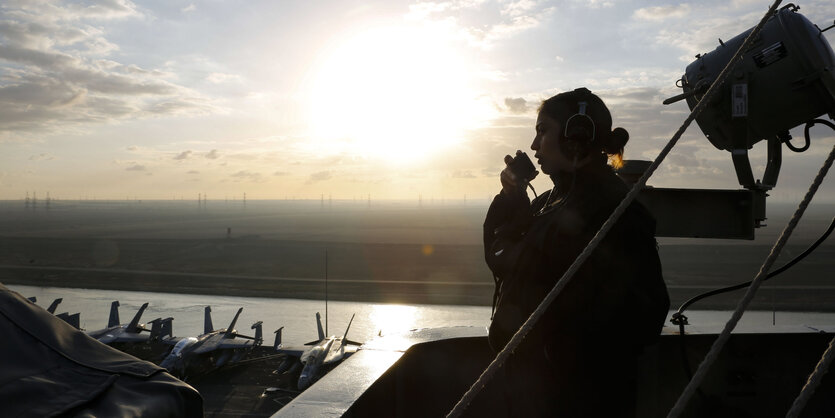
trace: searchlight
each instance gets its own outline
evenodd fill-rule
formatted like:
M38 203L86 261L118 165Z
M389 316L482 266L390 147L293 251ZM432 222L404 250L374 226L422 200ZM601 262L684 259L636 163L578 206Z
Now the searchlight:
M657 236L715 238L754 239L754 229L764 225L766 192L776 185L781 163L783 145L798 153L809 148L809 128L816 123L833 124L817 118L825 114L835 120L835 53L823 33L835 25L821 29L798 12L800 7L790 4L776 11L767 21L747 51L743 52L730 75L695 120L708 140L718 149L730 152L741 190L644 188L638 198L657 218ZM692 111L753 30L752 28L719 45L714 51L697 55L677 84L683 92L664 101L667 105L684 99ZM767 143L767 162L762 179L755 180L747 152L756 144L764 139ZM618 174L628 183L634 183L648 166L648 161L627 161ZM805 123L805 145L794 146L789 130Z

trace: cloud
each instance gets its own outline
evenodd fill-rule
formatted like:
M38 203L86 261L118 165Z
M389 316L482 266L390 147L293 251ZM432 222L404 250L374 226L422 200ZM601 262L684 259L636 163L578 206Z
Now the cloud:
M696 178L715 177L719 177L723 176L724 172L716 166L715 162L704 158L697 158L696 153L700 147L687 146L681 145L668 155L663 164L659 168L662 172L661 177L675 177L689 179Z
M187 6L181 9L181 12L186 13L188 13L196 11L197 9L196 5L193 3L192 3Z
M444 12L450 9L450 2L420 2L418 3L409 5L409 12L408 16L415 19L424 19L434 14Z
M690 6L687 4L682 4L675 6L670 5L666 6L657 6L638 9L633 13L633 17L639 20L650 21L664 21L670 19L677 19L688 16L690 12Z
M146 167L144 165L135 164L128 166L126 169L126 171L146 171Z
M191 115L207 114L213 112L212 107L201 103L197 100L193 101L185 100L177 98L170 99L154 103L149 103L138 116L152 115L159 116L186 115L193 114Z
M425 1L418 2L409 6L409 17L421 19L429 17L432 15L451 12L456 12L466 10L479 9L487 0L452 0L450 1L441 1L439 2Z
M200 173L199 171L195 170L191 170L187 172L187 174L192 175L196 175Z
M264 181L264 180L261 174L257 172L252 172L247 170L243 170L235 173L231 175L233 181L238 182L244 181L255 182L260 182Z
M504 101L505 106L510 112L518 114L528 112L528 106L527 101L523 98L505 98Z
M486 70L478 72L478 76L483 79L491 81L507 81L509 78L509 74L506 72L498 70Z
M176 160L184 160L189 158L193 151L187 150L176 155L173 159Z
M514 16L518 16L523 15L530 12L536 7L537 3L536 1L528 0L519 0L517 1L511 1L502 9L501 14L505 15Z
M461 30L462 36L472 45L485 49L490 49L497 43L531 29L541 26L543 16L534 17L526 15L512 17L509 21L504 21L485 27L478 26L466 27Z
M74 11L80 16L91 18L104 19L108 19L132 17L137 17L141 15L136 9L135 4L128 0L93 0L91 5L85 7L76 5L70 6L70 10Z
M583 7L591 9L595 9L608 8L614 6L615 2L611 0L573 0L573 2L578 3Z
M212 150L205 154L205 158L212 159L216 159L220 157L220 156L217 149L212 149Z
M467 179L477 178L471 171L467 170L455 170L451 175L452 178Z
M321 171L311 174L308 180L308 184L311 183L329 180L333 177L331 171Z
M673 47L683 52L678 59L683 62L692 62L696 54L711 51L718 46L717 38L727 40L753 27L760 19L766 9L750 2L735 2L706 7L692 8L687 5L649 7L636 10L632 15L632 19L644 32L654 34L650 39L656 46ZM681 23L686 18L686 25Z
M410 6L407 19L440 23L457 33L459 37L473 46L485 49L491 48L497 43L542 25L544 19L548 18L554 11L554 7L535 0L518 0L509 2L499 9L487 5L494 6L489 2L482 0L460 0L458 1L432 2L420 2ZM473 12L478 13L482 17L476 21L470 21L460 17Z
M272 174L275 176L286 176L290 174L289 172L281 171L277 171Z
M57 5L56 3L64 3L66 2L43 1L18 1L10 0L5 2L7 11L11 15L29 14L38 16L47 21L65 21L96 20L108 20L130 18L139 18L143 16L134 3L128 0L91 0L83 2Z
M31 155L28 159L31 161L36 161L53 160L54 156L45 153L41 153L37 155Z
M108 40L104 28L109 23L124 19L135 19L143 17L133 3L126 0L94 0L83 5L47 2L11 2L4 6L0 18L0 118L0 131L19 133L65 131L71 127L164 115L201 114L212 110L212 106L188 89L168 81L170 74L156 69L146 69L132 63L123 63L106 58L119 52L119 47Z
M214 72L207 76L206 80L212 83L217 84L234 82L239 83L242 81L242 77L238 75Z

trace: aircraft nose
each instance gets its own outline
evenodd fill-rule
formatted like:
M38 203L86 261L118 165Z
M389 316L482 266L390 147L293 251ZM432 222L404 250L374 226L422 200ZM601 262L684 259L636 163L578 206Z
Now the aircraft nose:
M307 376L300 376L297 385L299 390L305 390L310 385L310 381Z
M169 355L160 363L160 367L164 368L170 371L173 365L174 361L171 355Z

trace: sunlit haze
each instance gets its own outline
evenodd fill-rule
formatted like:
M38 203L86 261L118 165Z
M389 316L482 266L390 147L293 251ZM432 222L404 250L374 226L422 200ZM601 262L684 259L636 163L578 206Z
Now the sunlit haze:
M8 0L0 6L0 200L23 200L27 195L57 199L231 199L357 199L454 200L484 205L497 190L503 155L530 148L538 103L559 92L585 86L600 95L612 110L614 124L630 131L626 159L653 159L688 114L684 102L663 106L661 101L680 92L675 84L693 58L756 24L769 4L748 0L664 3L644 1L508 1L504 0L275 2L90 0L86 1ZM694 124L649 184L668 187L739 188L729 153L715 149ZM834 136L828 129L814 128L812 148L803 154L785 153L779 184L770 194L773 200L798 201L832 145ZM800 1L801 13L823 28L835 17L831 0ZM753 172L760 177L765 164L765 144L752 149ZM825 184L818 199L835 202L835 189ZM538 190L547 190L550 181L542 176L533 183ZM832 44L835 30L825 34Z
M324 57L309 80L311 93L308 113L313 149L325 155L351 155L376 158L395 164L409 163L415 165L422 163L430 156L446 151L463 140L466 128L477 128L496 112L479 102L478 91L473 88L470 74L475 73L458 51L445 41L444 33L430 27L417 28L392 26L365 30L346 39L338 39L334 50L324 49Z

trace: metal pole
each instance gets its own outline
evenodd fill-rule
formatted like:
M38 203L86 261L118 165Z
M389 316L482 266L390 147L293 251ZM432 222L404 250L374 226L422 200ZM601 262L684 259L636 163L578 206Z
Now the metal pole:
M326 338L329 334L328 333L328 251L326 248L325 253L325 313L326 311L325 318L325 334Z

